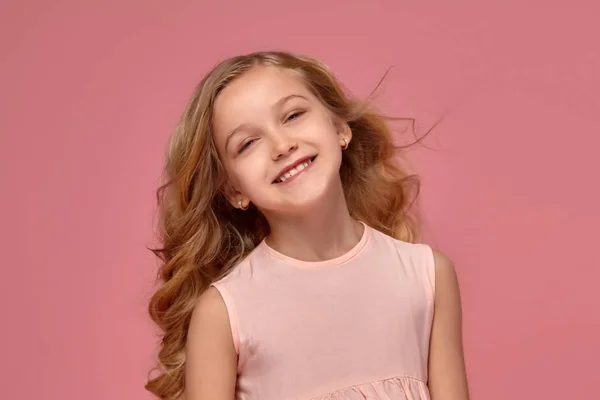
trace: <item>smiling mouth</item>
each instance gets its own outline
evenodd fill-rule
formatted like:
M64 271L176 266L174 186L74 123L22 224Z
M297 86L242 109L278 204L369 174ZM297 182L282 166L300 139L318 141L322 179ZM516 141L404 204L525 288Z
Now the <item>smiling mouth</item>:
M313 163L317 156L315 156L302 163L300 163L293 168L287 171L279 177L272 182L274 184L278 184L283 183L297 175L303 171L307 168Z

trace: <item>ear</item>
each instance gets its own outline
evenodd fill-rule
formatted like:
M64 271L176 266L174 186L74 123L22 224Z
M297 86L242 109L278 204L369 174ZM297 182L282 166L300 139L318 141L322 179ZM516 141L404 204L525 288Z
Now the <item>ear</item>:
M345 142L350 143L352 139L352 131L349 126L347 122L343 121L338 121L334 123L334 125L341 145L345 147Z

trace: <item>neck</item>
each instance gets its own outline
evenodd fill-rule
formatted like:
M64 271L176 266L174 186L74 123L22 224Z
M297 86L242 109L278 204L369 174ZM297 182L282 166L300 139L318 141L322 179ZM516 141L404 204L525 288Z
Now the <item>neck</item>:
M304 261L313 262L323 261L339 257L353 248L360 240L363 234L363 225L352 218L349 213L342 189L335 194L329 195L327 204L317 210L311 210L310 215L303 214L284 218L271 216L268 218L271 230L270 234L266 240L268 245L275 250L289 257Z

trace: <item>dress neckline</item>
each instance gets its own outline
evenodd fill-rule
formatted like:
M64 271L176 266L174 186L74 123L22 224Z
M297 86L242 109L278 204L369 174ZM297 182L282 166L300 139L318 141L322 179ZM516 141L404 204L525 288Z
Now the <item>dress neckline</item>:
M339 266L345 263L360 253L365 246L371 236L370 227L363 222L359 221L363 226L363 233L358 243L347 252L337 257L331 259L320 261L305 261L287 256L275 250L268 245L264 239L260 245L264 251L272 257L284 262L294 267L306 269L310 269L329 268Z

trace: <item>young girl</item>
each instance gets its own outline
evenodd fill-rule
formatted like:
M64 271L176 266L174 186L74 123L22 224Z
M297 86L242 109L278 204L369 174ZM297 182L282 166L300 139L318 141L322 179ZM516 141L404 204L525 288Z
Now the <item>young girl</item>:
M449 258L425 245L414 243L417 234L411 212L417 181L396 163L395 147L385 119L368 107L347 97L327 67L314 59L278 52L263 52L236 57L221 63L202 80L171 139L166 169L168 181L159 191L162 216L162 249L156 251L164 263L159 273L163 283L151 299L149 313L164 333L159 358L159 374L145 386L159 398L172 400L393 399L463 400L468 398L462 347L460 299L456 276Z

